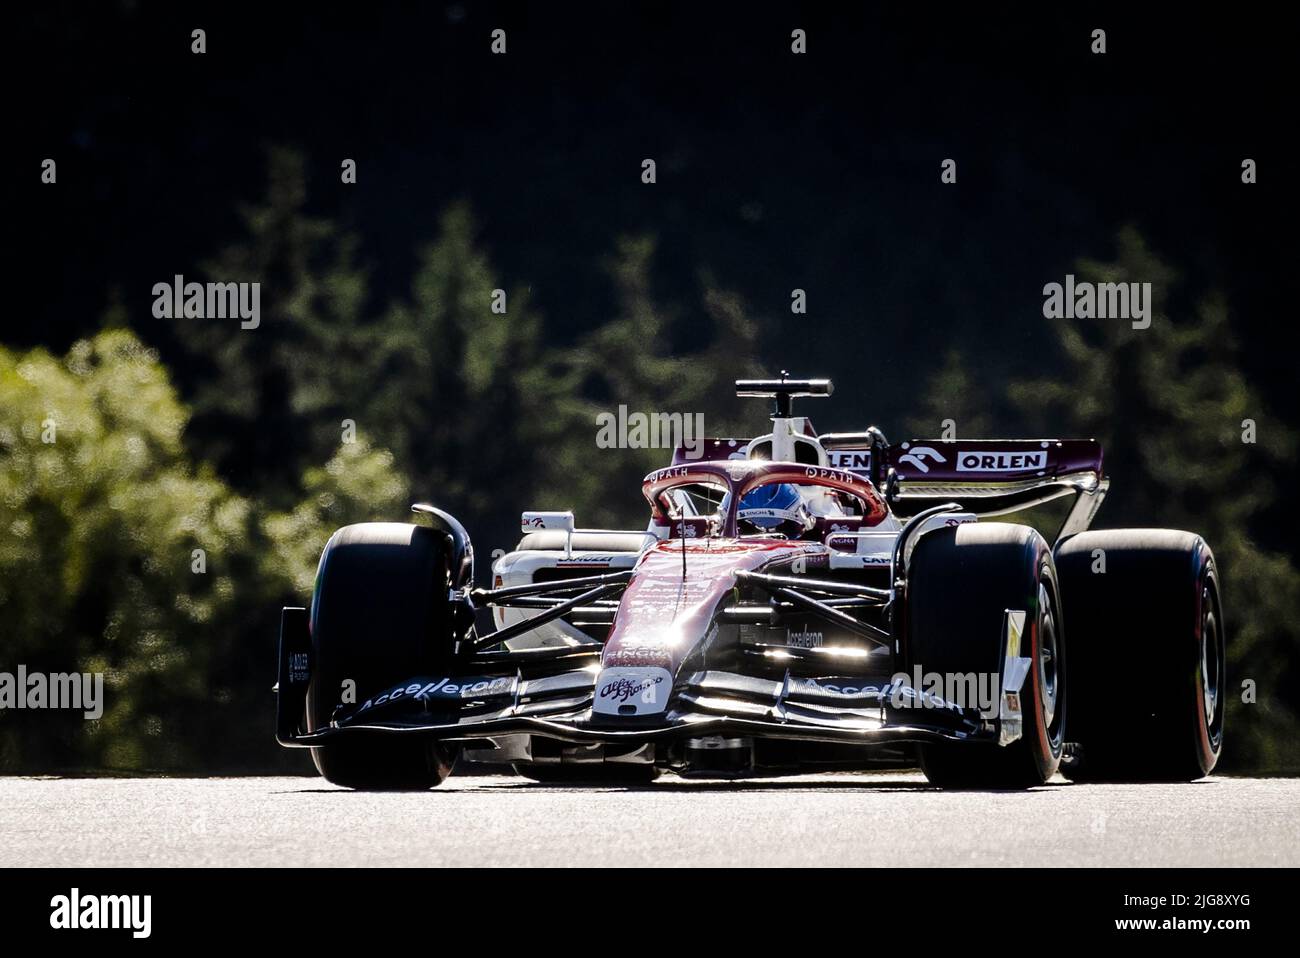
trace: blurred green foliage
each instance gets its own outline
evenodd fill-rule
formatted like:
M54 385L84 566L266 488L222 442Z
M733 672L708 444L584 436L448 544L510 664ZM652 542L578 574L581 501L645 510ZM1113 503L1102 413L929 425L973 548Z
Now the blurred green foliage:
M958 353L952 353L930 383L926 400L910 426L920 434L933 434L941 419L953 418L960 436L1021 435L1094 437L1101 442L1112 487L1093 528L1162 526L1198 532L1210 545L1220 566L1228 639L1229 693L1223 769L1299 772L1300 708L1296 689L1300 678L1300 576L1291 557L1256 541L1289 511L1272 476L1295 457L1295 436L1289 425L1271 413L1242 373L1227 306L1215 292L1188 290L1175 270L1153 253L1134 228L1121 230L1113 261L1081 260L1074 269L1078 282L1152 282L1153 307L1150 328L1136 329L1126 320L1051 320L1064 362L1063 375L1014 381L1002 388L988 389ZM1125 694L1122 656L1115 663L1119 694ZM1254 683L1254 703L1243 702L1244 682ZM1255 442L1245 443L1246 419L1255 422Z
M1280 505L1271 467L1293 459L1296 444L1292 431L1270 412L1242 373L1227 306L1216 293L1185 291L1176 270L1156 256L1130 227L1120 232L1114 261L1080 260L1075 275L1091 282L1151 282L1154 302L1150 328L1138 329L1124 321L1054 321L1067 364L1065 377L1012 383L1007 394L1034 434L1070 433L1098 438L1105 452L1114 487L1093 527L1165 526L1199 532L1210 545L1220 566L1229 646L1226 769L1300 770L1300 713L1294 695L1300 667L1300 575L1289 557L1261 546L1255 539ZM1243 703L1243 682L1255 683L1255 703ZM1254 422L1254 442L1245 442L1247 420ZM1124 682L1122 657L1116 664L1117 681Z
M79 712L0 711L0 770L157 769L229 771L301 768L301 760L271 742L273 662L280 605L307 602L321 549L333 529L350 522L406 516L412 499L428 499L467 519L483 558L518 541L517 511L530 505L577 508L585 523L644 524L636 495L607 496L608 489L630 489L665 456L661 449L597 456L595 413L621 401L636 409L713 409L718 377L755 371L755 328L737 299L701 277L697 304L657 304L650 291L653 242L633 238L620 243L608 265L621 313L579 345L550 346L524 289L507 290L505 314L489 310L498 283L465 203L445 210L405 298L374 305L346 234L306 212L301 159L289 151L272 152L267 196L242 212L247 235L208 263L209 276L263 284L261 325L254 331L204 319L177 319L189 401L182 401L159 357L127 329L128 316L110 315L104 333L76 343L65 357L0 350L0 602L6 669L25 664L30 672L104 671L107 703L102 721L84 722ZM671 340L688 323L695 348L679 354ZM195 550L203 550L204 571L194 572Z
M656 245L650 237L622 237L605 262L615 313L576 342L553 343L525 288L504 288L464 202L444 210L405 295L380 303L346 231L308 213L301 161L291 152L275 151L265 198L243 211L245 237L217 253L206 268L209 278L262 282L262 323L256 331L209 320L177 320L184 380L174 385L161 359L128 330L130 316L110 315L104 332L76 343L65 356L0 349L0 669L106 672L107 709L98 723L74 713L0 712L0 769L25 771L71 769L235 771L303 768L300 758L273 745L271 690L279 606L307 601L320 549L333 528L354 521L403 518L412 499L433 501L467 521L482 557L514 546L520 508L574 508L583 526L638 527L646 520L635 489L643 473L663 464L663 450L599 451L595 416L625 403L631 410L704 412L709 435L749 434L755 414L725 388L732 378L765 372L760 344L776 327L701 270L695 285L667 301L653 290ZM963 434L1094 435L1104 443L1115 486L1098 525L1170 525L1204 533L1222 564L1234 678L1258 682L1258 705L1232 707L1227 758L1230 769L1294 770L1300 577L1289 557L1256 546L1254 533L1278 505L1262 461L1285 462L1295 453L1287 426L1260 418L1258 445L1241 442L1241 419L1265 415L1236 363L1226 305L1212 294L1176 307L1177 276L1126 230L1113 263L1081 262L1081 279L1154 281L1157 307L1151 329L1134 330L1125 322L1054 321L1066 376L988 384L975 357L949 352L917 406L916 433L931 435L949 417ZM506 292L504 315L490 310L497 289ZM204 550L205 571L195 572L195 550Z
M247 768L258 764L248 717L264 715L270 676L264 660L276 625L275 605L310 587L317 555L332 529L358 511L398 509L405 499L405 484L392 469L392 455L356 445L342 446L328 462L305 473L303 500L289 513L265 512L229 489L210 467L192 465L181 440L188 418L157 356L126 330L116 329L79 342L61 359L38 349L21 355L0 347L0 531L0 601L6 670L25 664L30 672L104 672L106 708L100 721L85 722L79 712L0 712L0 764L9 769L89 768Z

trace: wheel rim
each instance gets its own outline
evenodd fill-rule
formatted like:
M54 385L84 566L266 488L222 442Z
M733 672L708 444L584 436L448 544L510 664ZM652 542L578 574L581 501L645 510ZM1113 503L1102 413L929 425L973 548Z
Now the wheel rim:
M1038 592L1039 612L1039 645L1038 666L1044 727L1054 739L1053 725L1057 715L1061 688L1060 681L1060 666L1056 631L1050 595L1044 585L1040 584Z
M1216 608L1208 583L1202 592L1201 653L1201 692L1207 732L1213 741L1218 733L1219 708L1223 667L1223 662Z

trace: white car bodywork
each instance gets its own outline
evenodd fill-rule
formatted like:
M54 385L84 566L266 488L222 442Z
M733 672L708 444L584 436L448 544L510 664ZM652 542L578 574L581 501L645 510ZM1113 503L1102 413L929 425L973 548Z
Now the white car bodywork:
M644 532L611 530L575 529L573 513L528 511L522 515L521 528L526 533L552 531L546 548L524 548L529 536L520 542L521 548L501 556L493 565L493 587L511 587L537 583L539 571L571 570L574 576L633 569L642 553L657 541L669 538L670 527L651 523ZM798 487L811 514L829 520L830 530L823 539L830 569L889 568L901 524L892 514L867 531L835 526L834 517L843 511L828 490L812 485ZM806 418L774 419L772 432L738 444L728 459L762 458L777 461L806 461L808 452L815 454L818 466L831 467L870 450L837 448L832 455L819 442ZM584 632L558 619L508 643L510 649L571 645L591 641ZM950 513L928 519L909 543L908 553L925 531L976 520L974 513ZM594 536L616 536L630 543L639 536L638 548L608 550L582 547ZM534 611L515 608L495 608L493 616L498 629L537 615ZM683 515L697 516L694 506L684 495L681 504Z

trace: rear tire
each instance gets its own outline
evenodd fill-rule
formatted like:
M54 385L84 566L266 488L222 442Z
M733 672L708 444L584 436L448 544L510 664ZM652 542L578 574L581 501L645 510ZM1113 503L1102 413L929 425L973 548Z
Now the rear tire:
M306 702L308 731L327 727L340 701L344 680L355 682L355 701L360 702L415 675L433 673L449 652L450 620L447 600L450 570L446 537L433 529L402 523L364 523L341 528L332 536L322 555L311 611L312 675ZM455 751L428 739L401 734L357 731L310 750L319 773L331 783L355 789L426 789L443 782L453 764Z
M1065 541L1056 551L1062 589L1071 609L1070 671L1075 711L1070 738L1079 745L1079 755L1062 769L1070 779L1081 781L1191 781L1211 772L1221 754L1226 684L1225 667L1226 646L1217 570L1210 548L1197 534L1172 530L1130 529L1083 532Z
M1021 690L1024 729L1021 738L1009 744L946 742L920 744L920 764L929 781L944 788L1028 788L1046 783L1057 770L1062 754L1066 713L1064 640L1059 592L1051 551L1042 536L1030 527L1003 523L966 523L925 534L916 544L908 570L907 633L909 665L921 666L922 672L995 674L1000 692L1005 657L1004 610L1025 610L1026 618L1020 653L1034 662Z

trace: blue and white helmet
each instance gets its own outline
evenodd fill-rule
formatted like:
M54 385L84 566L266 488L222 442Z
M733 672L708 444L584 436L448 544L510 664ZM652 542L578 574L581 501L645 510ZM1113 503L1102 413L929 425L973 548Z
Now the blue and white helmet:
M805 504L797 488L791 484L771 483L750 491L741 499L737 515L741 535L783 534L787 539L795 539L804 535L813 525L815 521Z

